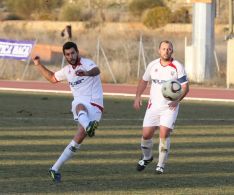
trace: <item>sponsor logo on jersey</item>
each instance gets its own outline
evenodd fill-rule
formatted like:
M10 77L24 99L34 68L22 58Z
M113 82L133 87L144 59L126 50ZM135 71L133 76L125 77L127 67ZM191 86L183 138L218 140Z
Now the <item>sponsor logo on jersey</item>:
M165 82L166 82L166 80L162 80L154 79L153 80L152 79L153 83L157 84L161 84Z
M84 79L79 79L81 80L78 80L74 82L69 82L69 85L73 87L83 82Z

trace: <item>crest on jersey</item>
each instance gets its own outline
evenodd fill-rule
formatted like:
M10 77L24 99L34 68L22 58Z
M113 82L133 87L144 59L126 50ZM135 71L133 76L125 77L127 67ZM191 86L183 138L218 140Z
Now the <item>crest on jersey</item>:
M158 72L158 69L156 67L155 72Z
M171 76L174 76L175 75L175 71L171 71Z

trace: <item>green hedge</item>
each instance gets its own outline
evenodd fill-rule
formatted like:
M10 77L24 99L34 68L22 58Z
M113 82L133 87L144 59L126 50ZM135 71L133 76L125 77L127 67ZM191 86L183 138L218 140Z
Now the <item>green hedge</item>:
M168 7L164 7L158 6L160 7L157 7L147 10L143 16L142 22L145 23L143 24L149 28L155 29L156 28L161 27L165 25L170 22L171 18L171 11Z

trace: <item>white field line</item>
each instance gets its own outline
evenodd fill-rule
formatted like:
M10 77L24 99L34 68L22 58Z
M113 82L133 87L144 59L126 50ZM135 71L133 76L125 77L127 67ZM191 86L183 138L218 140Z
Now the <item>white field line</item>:
M33 89L15 88L6 88L2 87L4 88L0 88L0 90L11 91L31 92L48 93L52 93L67 94L71 94L71 92L70 91L62 90L49 90L37 89ZM220 102L227 102L234 103L234 99L228 99L210 98L206 98L188 97L183 98L186 100L199 101L203 101ZM119 96L130 97L134 97L135 95L136 94L124 93L112 93L104 92L104 96ZM143 98L147 98L150 96L148 95L142 95Z
M74 120L72 118L68 118L50 117L51 118L45 117L2 117L1 116L0 121L3 120L49 120L53 121L57 120L72 121ZM234 121L234 119L220 118L195 118L197 119L191 118L193 119L187 118L180 118L182 119L177 119L177 121L230 121L230 122ZM143 121L143 118L103 118L102 121Z

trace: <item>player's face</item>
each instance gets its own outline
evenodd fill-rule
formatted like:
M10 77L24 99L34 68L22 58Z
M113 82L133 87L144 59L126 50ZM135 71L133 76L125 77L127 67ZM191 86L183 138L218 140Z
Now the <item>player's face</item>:
M171 44L163 42L160 47L158 53L159 51L160 58L165 61L170 61L173 51L173 48Z
M72 65L76 65L78 60L78 52L73 48L69 48L71 49L65 49L64 51L64 55L68 63Z

